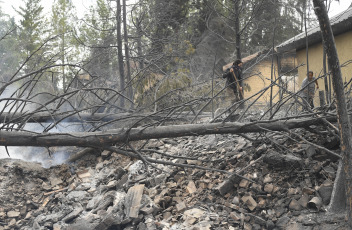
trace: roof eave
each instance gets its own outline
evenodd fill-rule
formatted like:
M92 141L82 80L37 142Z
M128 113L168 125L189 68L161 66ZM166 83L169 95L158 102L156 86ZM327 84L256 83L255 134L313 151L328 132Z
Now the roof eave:
M303 37L288 44L280 47L276 47L279 53L286 52L290 50L296 49L296 51L307 48L306 47L306 37ZM332 27L333 32L334 36L340 35L341 34L352 30L352 18L348 18L348 19L335 24ZM308 47L316 44L321 42L322 41L321 32L320 30L308 36Z

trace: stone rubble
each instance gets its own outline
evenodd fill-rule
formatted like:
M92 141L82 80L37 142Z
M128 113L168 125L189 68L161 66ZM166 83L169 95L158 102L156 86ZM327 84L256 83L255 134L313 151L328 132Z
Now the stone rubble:
M276 143L280 142L280 146L267 139L259 139L255 134L247 135L258 141L252 142L240 136L227 134L171 139L150 140L144 148L158 150L154 152L146 152L151 157L161 160L168 160L175 163L206 167L219 170L226 170L229 174L213 171L206 171L195 168L181 168L168 165L156 165L160 170L150 166L146 169L143 161L131 159L113 152L94 150L70 163L44 168L39 163L27 162L15 159L0 159L0 230L17 229L51 229L58 230L81 229L128 229L147 230L159 229L166 230L193 229L249 229L253 230L270 229L309 229L313 230L324 229L348 229L344 215L335 215L326 213L326 208L329 203L339 161L330 158L320 150L299 141L295 142L284 136L275 136ZM307 133L303 130L298 130L311 141L333 149L337 152L335 138L322 138L314 134ZM234 174L249 165L241 174L252 181L240 178ZM170 158L157 152L169 154L181 158ZM320 204L312 201L316 197ZM143 145L136 141L135 146Z

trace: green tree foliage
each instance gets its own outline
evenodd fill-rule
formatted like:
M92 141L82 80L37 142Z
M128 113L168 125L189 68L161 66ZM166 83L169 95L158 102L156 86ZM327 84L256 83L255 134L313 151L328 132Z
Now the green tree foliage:
M57 38L53 44L56 47L59 54L59 58L58 62L62 64L60 77L63 89L66 90L68 84L73 77L73 73L64 65L67 63L72 63L76 62L79 55L77 47L76 48L77 43L75 38L73 34L74 28L74 22L76 21L75 14L75 9L73 4L71 0L56 0L52 6L51 27L52 36L57 36Z
M21 16L20 25L20 30L19 37L23 45L27 55L32 54L39 46L42 40L41 36L43 33L43 27L44 21L43 12L43 8L40 4L41 0L24 0L25 7L20 7L16 12Z
M275 38L276 44L284 41L300 32L301 32L301 17L299 12L303 12L303 5L298 1L287 0L277 1L279 0L271 1L264 1L260 0L254 4L258 4L261 1L263 2L256 14L246 33L246 40L250 42L246 42L243 44L249 44L243 48L249 51L249 53L257 52L259 48L260 49L271 47L274 34L274 28L276 29Z
M87 56L85 56L85 66L88 71L94 76L102 76L106 79L112 79L112 68L116 63L116 59L113 54L113 48L115 40L114 37L114 22L110 19L113 17L113 13L110 8L109 1L103 0L97 0L96 3L97 3L96 7L92 7L89 9L89 13L86 14L84 18L84 22L80 28L80 39L83 43L84 47L89 48L89 52Z
M45 21L43 15L43 8L41 5L41 0L24 0L24 7L20 7L16 11L21 17L20 21L18 34L19 42L23 55L23 59L25 60L36 52L36 53L26 64L25 72L29 72L33 70L38 66L43 52L37 52L37 49L41 46L43 39L43 35L45 31L44 25Z
M14 75L15 71L19 68L21 55L20 54L20 50L18 46L18 43L16 30L16 26L13 18L11 18L3 13L0 8L0 64L1 62L0 69L0 81L6 82Z
M146 34L150 40L150 46L148 52L152 55L158 56L162 54L166 46L172 43L177 44L176 40L179 40L179 34L184 25L187 20L188 15L189 11L189 0L172 0L168 1L160 0L148 0L144 2L149 5L148 6L143 13L146 13L148 10L148 14L145 18L143 29Z

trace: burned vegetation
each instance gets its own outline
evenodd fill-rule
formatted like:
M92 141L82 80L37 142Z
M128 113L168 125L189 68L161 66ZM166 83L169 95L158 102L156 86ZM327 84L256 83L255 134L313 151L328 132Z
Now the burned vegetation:
M12 158L0 159L0 187L1 191L0 224L2 229L288 229L348 229L345 213L345 194L336 182L343 183L340 143L335 106L332 102L310 111L304 110L298 93L282 95L287 100L280 100L272 107L261 106L248 100L232 104L231 112L219 109L216 114L208 112L205 105L211 103L211 97L204 103L194 100L154 112L134 109L118 112L119 107L112 103L114 98L118 99L121 95L115 91L99 87L91 87L92 83L79 90L70 90L58 96L50 95L51 99L45 102L34 103L35 94L29 94L27 99L14 98L20 91L14 91L9 97L2 99L5 108L12 108L7 112L2 112L1 144L8 147L1 152ZM83 94L79 102L87 105L81 111L70 100ZM54 106L69 106L65 112L55 110ZM102 114L91 108L105 107ZM36 108L26 111L27 106L37 104ZM244 109L238 109L241 102L246 105ZM350 88L347 84L345 88L348 96Z
M92 229L101 230L124 229L148 230L153 229L244 229L248 230L277 229L349 229L352 224L350 186L350 120L352 80L342 83L341 68L349 68L350 60L340 65L334 45L332 30L325 30L321 40L328 58L329 70L315 75L318 80L327 83L314 102L315 108L308 106L302 94L306 88L301 88L298 82L308 63L298 63L296 51L291 51L296 42L288 42L290 50L283 51L286 42L276 48L274 37L272 47L249 51L254 54L243 57L243 98L235 103L225 94L226 88L221 76L228 65L218 53L233 57L222 43L236 36L236 55L241 57L241 40L254 35L244 47L249 49L248 44L259 43L257 31L250 31L252 23L263 29L259 14L265 1L233 1L232 8L202 3L170 3L143 1L128 6L125 1L108 1L105 9L116 10L99 16L102 22L114 19L113 23L101 24L100 38L89 42L86 36L96 35L83 26L81 34L71 30L52 36L30 50L15 71L0 76L0 230L19 229L50 229L57 230ZM191 8L198 13L197 22L208 23L198 31L199 41L182 33L195 25L192 20L176 20L192 14L186 10ZM322 28L331 28L324 4L314 0L313 5ZM70 56L66 42L73 40L76 46L89 50L90 54L78 61ZM352 19L351 7L334 21L340 30L347 29L339 23ZM126 6L132 15L133 36L127 33ZM0 42L6 41L16 29L11 26ZM236 28L228 33L225 27L232 21L236 21ZM245 24L239 15L251 15ZM94 17L85 19L87 24L96 22ZM236 12L236 18L220 18ZM212 12L221 9L225 10L215 17ZM263 11L265 17L270 10L269 4ZM272 13L290 13L281 9ZM59 51L52 48L61 43ZM253 12L245 11L246 5L250 8ZM274 23L268 19L267 26ZM171 13L176 6L178 11ZM310 34L316 38L315 31Z
M50 148L52 156L44 161L49 161L62 151L70 154L63 164L44 168L38 163L14 159L1 159L1 216L4 229L18 228L23 229L185 229L298 229L347 228L344 214L326 214L333 196L339 193L333 191L334 183L340 170L339 158L328 151L339 154L339 141L334 132L329 133L326 126L320 125L312 126L308 129L301 128L294 129L295 135L275 131L257 132L240 136L233 134L215 134L204 136L153 139L148 141L132 141L129 146L117 145L106 150L95 148L78 148L74 147ZM340 211L343 207L331 207ZM314 134L309 129L315 129Z

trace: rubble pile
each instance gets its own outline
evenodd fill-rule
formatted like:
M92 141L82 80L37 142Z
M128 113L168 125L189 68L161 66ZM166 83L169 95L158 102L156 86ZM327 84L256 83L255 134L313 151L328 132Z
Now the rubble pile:
M191 166L182 168L169 165L148 165L147 170L143 161L131 159L113 152L95 150L85 151L83 156L76 157L74 161L44 169L40 164L13 159L0 159L0 229L52 229L56 230L73 229L136 229L140 230L149 229L289 229L348 229L344 214L327 215L326 208L330 201L339 161L321 149L283 134L278 133L273 135L255 134L246 136L226 135L215 135L170 139L150 140L141 152L152 158ZM309 133L304 130L296 131L307 140L321 145L330 150L338 152L339 140L327 133ZM136 148L144 145L135 142ZM212 170L204 170L199 167L206 167Z

